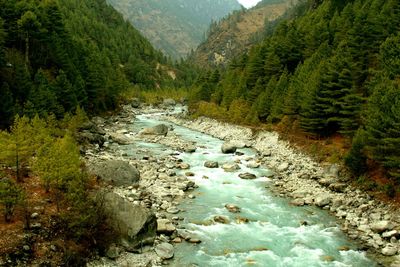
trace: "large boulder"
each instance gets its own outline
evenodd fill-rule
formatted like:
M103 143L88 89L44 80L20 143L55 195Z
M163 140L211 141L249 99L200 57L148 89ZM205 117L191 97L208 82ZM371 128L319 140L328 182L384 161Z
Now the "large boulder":
M375 232L380 233L391 230L395 227L394 226L390 221L384 220L383 221L379 221L375 222L370 225L371 230Z
M140 178L140 174L138 170L127 162L119 160L112 160L94 164L90 171L99 178L115 186L130 186L138 183Z
M237 149L237 147L233 144L229 142L225 142L221 147L221 149L222 153L226 154L235 153Z
M167 125L163 124L160 124L153 127L145 128L141 131L141 134L146 135L162 135L166 136L168 134L169 128Z
M100 134L93 133L86 131L82 131L84 132L79 132L77 135L77 139L80 144L98 144L100 148L101 147L103 146L105 142L105 137Z
M100 199L103 203L108 222L118 236L119 244L129 251L134 251L143 245L153 244L156 236L157 223L156 216L146 208L139 205L135 205L121 197L121 196L113 192L103 192Z

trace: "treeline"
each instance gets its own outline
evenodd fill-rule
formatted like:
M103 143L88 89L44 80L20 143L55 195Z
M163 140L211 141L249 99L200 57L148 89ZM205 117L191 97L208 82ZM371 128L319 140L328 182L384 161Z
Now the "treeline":
M162 54L154 49L146 39L103 0L0 0L0 128L10 125L15 115L25 114L32 117L36 114L43 116L47 114L55 114L57 118L61 118L65 112L73 111L78 105L90 112L99 112L116 107L120 92L133 85L142 88L153 88L157 86L177 86L182 80L179 75L185 76L186 68L182 67L183 71L177 70L178 79L172 79L161 66L168 64Z
M395 0L366 0L345 1L327 0L325 1L308 1L307 6L301 5L304 14L293 19L282 21L269 36L247 54L235 59L226 70L207 72L198 79L192 94L192 111L198 114L223 118L235 122L252 124L265 123L279 123L293 126L298 125L307 135L320 138L340 134L353 139L353 146L346 160L350 168L359 176L367 169L367 159L373 159L386 168L388 175L396 180L400 177L400 85L400 2Z

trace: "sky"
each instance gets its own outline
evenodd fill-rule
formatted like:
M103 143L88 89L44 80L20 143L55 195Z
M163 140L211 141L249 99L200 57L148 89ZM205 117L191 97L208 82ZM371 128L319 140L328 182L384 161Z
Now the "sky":
M238 0L238 2L244 6L244 7L249 8L254 6L259 2L262 0Z

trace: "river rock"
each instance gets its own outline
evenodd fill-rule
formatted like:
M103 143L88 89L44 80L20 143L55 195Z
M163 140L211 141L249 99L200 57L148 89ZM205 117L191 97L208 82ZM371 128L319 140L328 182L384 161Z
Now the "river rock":
M111 160L99 163L94 165L90 168L90 172L97 176L99 178L113 185L118 186L130 186L138 183L140 178L140 174L138 170L126 161L116 160Z
M221 147L221 149L222 153L226 154L235 153L237 149L237 147L233 144L229 142L225 142Z
M184 151L184 152L189 153L194 153L195 152L197 148L194 146L189 146L185 148Z
M392 238L390 237L396 236L398 235L398 231L396 230L391 230L393 231L389 231L382 233L382 237L385 238Z
M119 244L129 251L133 251L144 244L151 244L154 242L156 235L157 223L156 216L146 208L138 205L134 205L117 194L113 192L102 192L97 195L96 200L104 205L104 210L109 224L118 236Z
M221 167L225 170L223 171L230 172L234 172L240 169L239 165L235 163L226 163Z
M239 213L240 211L240 207L237 206L232 204L226 204L225 207L229 212L234 213Z
M219 166L218 162L212 161L207 161L204 163L204 167L209 168L218 168Z
M114 244L113 244L107 249L106 254L106 256L111 259L115 259L118 258L122 251L121 252L121 248L120 248Z
M173 245L172 245L168 243L161 243L155 247L155 251L160 258L165 259L169 259L173 258L174 254L174 249Z
M287 162L283 162L285 163L281 163L277 168L278 173L279 172L283 172L287 170L289 168L289 164Z
M333 183L329 185L329 189L336 192L344 192L344 190L349 186L345 183L336 182L334 183Z
M243 173L239 174L239 177L242 179L248 180L255 179L258 177L254 174L246 172L247 173Z
M370 226L371 230L375 232L380 233L390 230L391 230L395 227L393 225L390 221L384 220L383 221L379 221L371 224Z
M120 145L128 145L133 143L133 140L125 135L120 133L110 133L110 136L111 140L112 140Z
M98 144L100 148L101 147L104 145L105 141L105 140L104 136L96 133L93 133L85 131L83 132L79 132L77 135L77 139L80 144Z
M396 254L397 254L398 250L398 249L395 245L391 244L387 244L382 250L381 253L386 256L392 256Z
M175 207L171 207L167 209L167 212L171 214L176 214L180 212L181 211L177 208Z
M315 205L319 207L323 207L330 204L331 200L331 197L326 195L320 195L316 197L314 201Z
M171 234L177 229L175 227L170 220L166 219L158 219L157 222L157 233L170 235Z
M141 104L140 100L137 98L133 98L131 101L131 106L134 108L139 108Z
M167 125L163 124L160 124L153 127L145 128L140 132L143 135L161 135L165 136L168 134L169 128Z
M186 163L181 163L179 166L180 169L185 170L190 169L190 165Z
M246 166L249 168L258 168L260 167L260 163L255 161L250 161Z
M214 222L220 223L223 224L229 224L229 218L226 218L228 217L217 215L219 216L214 216L214 219L213 217Z
M290 204L294 205L295 206L304 206L305 202L304 199L298 198L299 199L295 199L290 202Z

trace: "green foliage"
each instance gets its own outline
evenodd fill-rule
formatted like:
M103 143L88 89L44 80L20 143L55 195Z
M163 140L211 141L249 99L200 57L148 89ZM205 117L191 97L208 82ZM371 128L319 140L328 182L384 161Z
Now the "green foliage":
M354 175L359 176L363 174L367 171L367 158L365 150L366 142L367 144L367 139L366 134L364 130L360 129L361 130L358 130L353 139L351 148L347 155L345 157L345 163L349 168L351 170Z
M118 13L103 0L48 0L44 1L36 0L28 1L10 0L0 2L0 100L2 104L0 108L0 127L9 126L16 114L27 114L31 118L38 114L43 117L47 114L53 114L58 118L62 118L65 112L73 112L78 105L91 113L101 112L116 107L120 100L120 95L133 84L143 88L153 88L157 85L181 86L192 79L195 75L190 67L185 63L172 65L135 29Z
M350 169L358 176L367 170L367 160L373 160L381 164L396 183L400 177L400 127L399 85L400 73L400 23L400 2L394 1L369 0L342 1L328 0L326 1L310 1L299 15L290 20L282 21L272 30L268 36L246 54L234 59L229 67L221 73L216 91L209 86L210 72L198 80L193 90L201 93L193 96L192 102L194 107L197 100L210 101L228 110L220 110L224 117L233 114L242 123L257 123L262 122L279 124L288 116L309 135L317 137L327 137L340 134L353 139L353 144L345 160ZM212 110L219 110L216 106ZM204 110L205 114L211 113Z
M13 180L6 178L0 178L0 203L3 207L4 211L4 217L6 222L10 222L16 206L22 202L23 198L24 195L22 190Z

